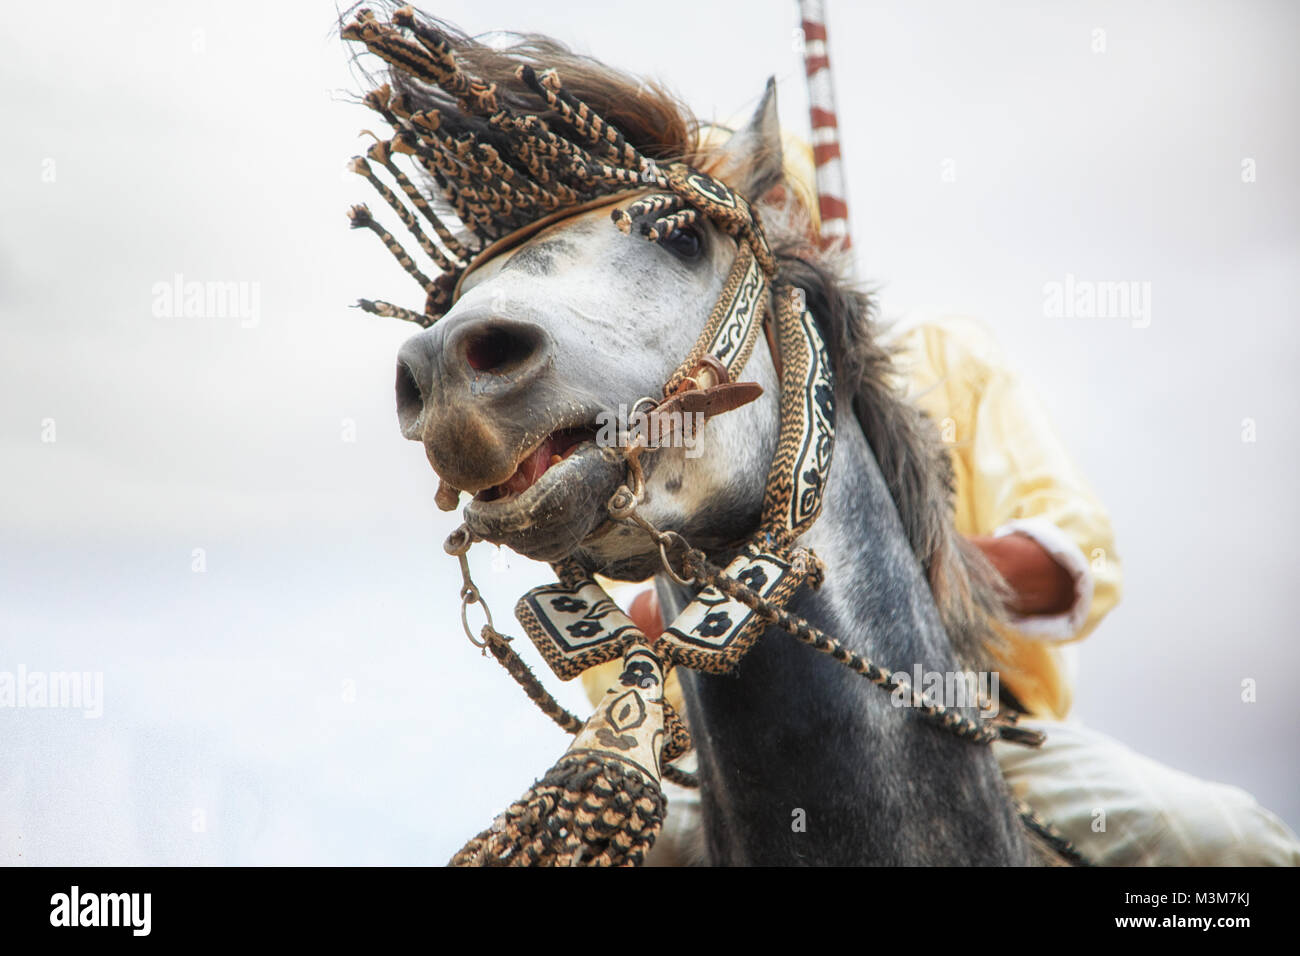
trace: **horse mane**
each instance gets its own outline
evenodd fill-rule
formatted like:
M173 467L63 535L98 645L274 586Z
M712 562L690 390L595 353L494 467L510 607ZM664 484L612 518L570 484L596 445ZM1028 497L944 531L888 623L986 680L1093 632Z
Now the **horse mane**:
M795 208L785 221L803 222L806 228L778 228L768 215L766 229L780 263L779 280L804 289L809 307L826 337L835 368L838 392L851 406L882 473L913 552L926 575L943 624L960 659L968 665L990 666L989 652L1002 644L993 623L1005 617L1009 591L1004 581L975 545L958 533L955 526L955 472L949 453L933 420L902 393L895 365L896 351L883 343L880 324L875 320L874 298L845 281L846 254L819 250L810 244L806 213Z
M781 264L777 281L804 289L808 305L827 338L841 396L853 410L880 467L913 552L926 575L945 628L959 658L968 665L987 664L987 651L998 643L991 623L1004 613L1006 585L977 549L957 533L954 524L954 470L935 424L898 389L892 350L882 344L871 296L847 283L846 256L819 248L811 222L806 184L798 182L787 169L783 181L763 197L750 197L762 215L767 237ZM537 111L537 97L515 76L520 65L557 70L566 89L614 125L640 153L660 161L683 161L725 179L744 180L748 170L731 167L726 175L716 172L719 145L706 143L705 127L684 102L659 83L635 78L542 34L493 33L481 41L440 20L420 14L446 36L463 71L495 86L498 103L524 111ZM449 117L457 113L455 101L441 89L419 84L392 70L387 79L423 109L443 109ZM396 4L383 2L369 5L396 8ZM428 190L436 205L438 190Z

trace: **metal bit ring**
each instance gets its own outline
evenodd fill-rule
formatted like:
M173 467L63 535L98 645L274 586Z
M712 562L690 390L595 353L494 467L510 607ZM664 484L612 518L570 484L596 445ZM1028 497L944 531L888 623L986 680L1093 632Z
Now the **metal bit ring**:
M471 643L485 652L489 642L482 638L476 638L472 631L468 622L468 607L472 604L478 604L482 609L486 619L487 627L495 630L491 613L489 608L476 587L469 585L461 589L462 604L461 609L461 618L463 628Z

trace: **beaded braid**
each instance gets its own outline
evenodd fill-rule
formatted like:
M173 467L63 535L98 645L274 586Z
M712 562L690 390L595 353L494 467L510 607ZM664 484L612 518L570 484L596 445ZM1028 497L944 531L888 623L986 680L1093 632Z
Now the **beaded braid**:
M430 325L451 307L459 281L486 248L540 221L619 193L651 192L614 213L614 223L626 233L637 220L642 237L660 243L677 231L707 218L739 242L749 245L766 275L774 277L777 265L752 206L720 181L682 162L658 164L631 144L621 131L564 86L558 71L521 64L516 70L508 102L496 85L469 75L457 61L453 42L435 26L421 21L411 7L402 7L385 23L363 8L341 32L345 39L359 42L387 63L392 81L370 91L363 100L393 128L392 138L375 143L349 167L370 182L438 272L437 278L428 278L394 236L363 206L353 207L352 226L372 230L426 294L422 312L364 298L357 303L364 311ZM443 220L396 160L403 155L435 184L442 200L458 222L459 230ZM436 109L415 106L420 91L433 88L447 95ZM517 105L531 98L537 105L532 112ZM390 188L380 177L381 170L398 187ZM433 230L430 236L420 224L421 217Z
M428 293L432 293L436 290L433 281L423 274L400 243L385 229L374 220L367 206L360 204L352 206L349 212L352 228L368 228L377 235L401 265L421 286Z
M427 200L392 160L391 142L380 142L373 145L367 152L368 157L382 164L399 186L410 201L431 225L439 239L450 254L464 263L471 258L474 251L467 247L453 234L436 214Z
M366 159L354 156L350 169L367 179L398 216L406 228L415 238L423 251L445 272L457 268L455 264L431 241L409 210L396 196L389 187L377 178Z
M548 70L539 76L531 66L523 65L517 72L518 78L542 97L564 122L591 145L601 146L617 166L630 167L642 165L645 161L616 128L609 124L586 104L564 89L556 70Z
M654 194L635 201L626 207L615 210L611 217L618 228L625 233L629 232L634 219L650 219L655 222L680 210L685 203L681 198L672 194ZM652 227L647 223L644 228L647 230Z

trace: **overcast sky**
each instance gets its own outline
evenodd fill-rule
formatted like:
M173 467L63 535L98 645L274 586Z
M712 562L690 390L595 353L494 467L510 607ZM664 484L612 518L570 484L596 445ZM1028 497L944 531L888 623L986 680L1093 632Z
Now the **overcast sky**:
M356 88L329 4L64 3L56 23L20 33L0 61L7 140L0 157L0 483L0 670L102 672L103 716L32 708L0 710L0 863L442 862L551 764L566 740L459 632L456 570L439 545L455 521L433 507L434 482L421 449L398 436L392 392L394 355L411 328L347 308L360 295L406 301L413 287L370 235L349 233L344 212L370 189L342 167L377 121L343 95ZM1125 575L1125 601L1081 648L1077 716L1143 752L1190 772L1246 787L1294 826L1300 826L1296 507L1300 267L1300 78L1293 49L1300 13L1294 3L832 3L831 41L859 261L889 316L961 313L986 321L1030 383L1113 517ZM808 129L793 0L560 3L442 2L436 12L468 30L541 30L621 67L663 78L705 117L727 118L752 108L769 73L778 76L784 124ZM1150 283L1150 320L1047 316L1044 285L1068 279ZM481 550L474 570L499 618L548 570ZM202 317L164 303L175 277L242 288L244 308ZM1256 680L1257 702L1241 702L1241 680ZM582 710L580 691L564 686L561 699Z

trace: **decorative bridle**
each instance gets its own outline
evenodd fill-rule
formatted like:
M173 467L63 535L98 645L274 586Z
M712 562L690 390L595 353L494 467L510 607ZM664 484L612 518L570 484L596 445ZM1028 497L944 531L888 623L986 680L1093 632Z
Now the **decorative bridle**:
M702 588L658 638L650 641L583 566L571 558L552 563L558 582L529 590L515 606L516 617L551 669L562 681L621 657L622 672L585 723L560 706L498 631L470 575L467 552L477 538L462 524L444 545L461 562L461 619L470 640L503 665L541 710L576 738L562 758L519 799L453 857L452 865L636 865L643 861L663 823L663 778L692 787L696 778L672 764L691 748L690 732L663 695L665 678L674 665L716 675L732 672L764 631L775 625L892 693L909 685L785 609L800 587L820 587L825 570L814 554L796 543L819 516L834 445L835 403L832 367L824 340L800 289L779 282L778 265L752 204L718 179L682 162L658 163L629 144L621 133L563 87L558 74L521 65L515 76L541 107L533 114L504 106L494 86L467 75L458 65L448 38L404 6L385 24L364 8L342 32L385 59L401 82L450 95L456 109L417 111L407 95L382 85L365 98L394 128L394 136L371 147L366 156L382 165L439 239L436 243L363 157L354 158L352 168L371 182L440 272L429 279L365 206L352 207L352 225L372 229L427 293L422 313L368 299L358 304L367 311L430 326L452 306L467 273L552 223L608 202L616 227L657 242L705 218L736 241L737 252L716 304L690 353L670 376L648 414L668 425L678 413L722 414L759 397L759 385L738 380L764 328L781 383L779 441L767 478L759 528L735 548L725 569L673 531L661 531L636 510L646 488L640 457L652 449L636 439L624 451L629 476L607 503L608 520L640 528L657 545L666 574ZM979 722L909 689L915 711L953 733L980 744L1000 739L1037 747L1042 734L1016 726L1017 715L1006 711ZM447 226L393 159L407 154L432 178L463 228L459 235ZM488 619L476 638L468 622L468 609L477 603ZM439 503L455 508L458 492L443 488ZM1068 847L1057 832L1033 818L1040 832Z

